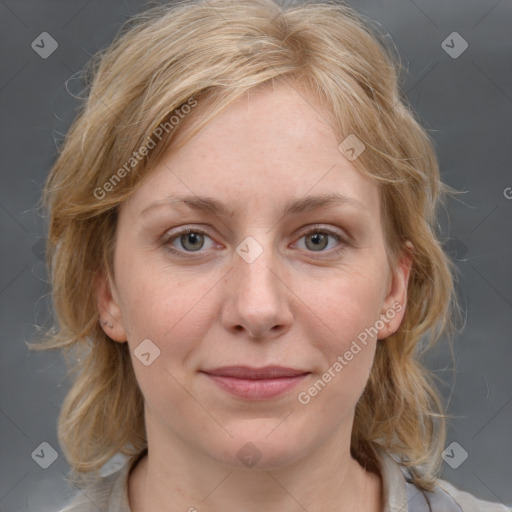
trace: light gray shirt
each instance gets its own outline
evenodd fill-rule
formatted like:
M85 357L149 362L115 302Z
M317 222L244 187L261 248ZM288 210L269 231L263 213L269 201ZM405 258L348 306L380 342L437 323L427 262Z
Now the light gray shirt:
M478 499L469 493L462 491L445 481L438 478L435 490L431 492L425 492L414 485L406 468L400 465L385 451L378 446L379 464L383 487L384 508L382 512L512 512L512 508L507 506ZM91 487L78 492L70 503L58 512L131 512L129 505L127 489L128 476L132 466L136 462L136 458L126 459L122 466L104 477Z

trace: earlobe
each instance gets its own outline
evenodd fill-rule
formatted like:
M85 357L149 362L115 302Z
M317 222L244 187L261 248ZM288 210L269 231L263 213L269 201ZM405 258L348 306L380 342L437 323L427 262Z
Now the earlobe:
M379 329L377 339L382 340L395 333L399 328L402 322L405 313L407 298L407 293L409 278L413 263L413 254L414 246L409 240L405 243L406 247L403 252L401 257L391 277L391 282L388 294L385 299L383 311L381 311L380 318L383 324L382 329Z
M95 281L95 291L97 307L99 318L99 323L106 334L115 341L120 342L127 342L127 337L124 327L121 310L117 301L114 297L110 281L105 272L102 271L97 274Z

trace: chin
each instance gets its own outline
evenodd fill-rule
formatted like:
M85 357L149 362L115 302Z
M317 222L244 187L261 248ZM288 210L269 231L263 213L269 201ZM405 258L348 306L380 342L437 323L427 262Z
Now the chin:
M217 450L215 454L211 453L212 446L209 446L210 450L209 455L220 462L232 467L239 469L245 468L255 470L274 470L286 468L304 456L306 449L305 443L285 433L279 435L271 433L272 429L260 429L258 435L237 435L227 440L227 444ZM274 421L273 428L278 424Z

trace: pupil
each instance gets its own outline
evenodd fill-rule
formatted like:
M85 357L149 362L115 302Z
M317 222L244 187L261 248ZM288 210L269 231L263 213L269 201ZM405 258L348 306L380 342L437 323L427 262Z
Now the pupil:
M314 246L318 248L319 247L323 248L325 245L325 235L320 233L320 234L317 233L309 236ZM323 244L321 243L324 242Z
M201 235L197 235L196 233L191 233L184 235L184 247L188 247L188 248L192 249L196 248L194 247L195 243L197 245L201 238Z

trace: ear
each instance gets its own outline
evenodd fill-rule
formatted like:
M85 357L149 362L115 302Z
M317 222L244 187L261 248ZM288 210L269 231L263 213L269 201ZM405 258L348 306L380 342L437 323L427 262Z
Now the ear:
M127 342L127 334L124 327L121 309L118 302L115 287L111 285L111 280L104 270L97 274L95 281L95 292L100 324L105 333L113 340L119 342Z
M380 315L380 319L377 339L384 339L396 332L401 324L405 313L407 298L407 291L410 272L412 267L413 259L412 253L414 249L414 245L409 241L407 241L395 269L391 274L389 281L387 292Z

